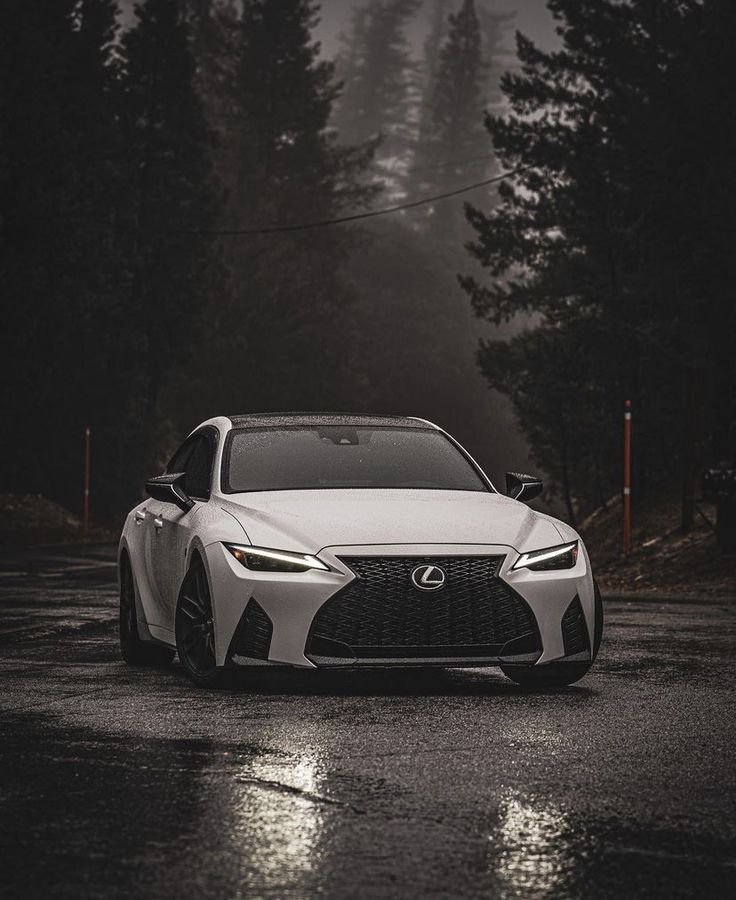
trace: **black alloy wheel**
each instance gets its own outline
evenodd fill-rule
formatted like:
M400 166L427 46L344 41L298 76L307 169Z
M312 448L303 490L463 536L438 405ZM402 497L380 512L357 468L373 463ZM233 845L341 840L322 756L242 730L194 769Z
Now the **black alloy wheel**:
M120 590L119 633L120 647L122 658L130 666L155 666L162 667L170 664L174 656L174 651L165 646L143 641L139 635L135 593L135 585L131 565L127 556L123 556L120 567Z
M216 666L214 625L210 592L206 573L201 559L196 555L181 588L176 613L176 641L180 661L187 674L194 683L202 687L217 687L224 681L225 668Z

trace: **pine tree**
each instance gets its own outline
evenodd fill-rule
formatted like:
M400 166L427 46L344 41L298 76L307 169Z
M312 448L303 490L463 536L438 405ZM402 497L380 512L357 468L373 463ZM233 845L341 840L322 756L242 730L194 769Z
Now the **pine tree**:
M346 91L350 94L357 95L362 92L365 61L365 50L370 17L370 6L366 4L352 8L348 33L340 33L340 49L335 60L335 75L342 86L341 95L337 97L333 108L332 123L337 129L341 139L348 144L359 131L362 141L372 138L381 128L364 129L364 108L353 103L346 105Z
M185 11L177 0L147 0L137 8L137 22L122 41L124 105L122 135L129 157L129 198L123 224L130 269L126 315L135 324L134 347L140 365L135 392L138 404L135 409L150 442L146 452L148 466L153 465L158 404L168 379L181 361L190 359L209 300L221 290L221 269L215 244L208 236L186 234L192 230L207 230L217 223L219 211L210 162L211 136L196 88L196 68Z
M238 25L239 10L236 0L186 0L185 14L191 37L191 46L196 66L195 83L199 95L203 103L209 126L215 135L219 138L227 121L232 114L233 99L233 86L237 61Z
M363 148L338 147L329 120L338 91L333 64L323 59L311 33L316 23L316 4L308 0L285 0L277 5L267 0L246 0L241 17L234 117L227 127L226 139L236 160L228 216L242 227L287 226L332 216L367 199L360 179L370 158ZM233 408L270 408L300 404L327 405L341 368L343 348L333 320L351 296L339 272L349 246L348 232L317 230L244 237L229 244L234 290L232 306L228 308L229 331L218 339L224 342L219 373L221 389ZM320 355L320 365L314 365L315 354Z
M344 89L335 110L334 122L343 143L356 145L375 140L378 144L376 157L389 179L392 172L401 171L414 128L411 120L416 67L411 58L410 46L405 31L407 23L419 8L419 0L372 0L369 4L354 10L351 31L338 62L338 75L344 83Z
M500 84L500 80L505 71L513 68L517 61L508 46L508 33L516 17L516 12L499 12L486 6L481 2L478 7L477 11L482 41L482 56L485 64L486 80L483 89L486 110L494 114L500 114L503 103L503 94Z
M483 137L482 122L483 100L482 89L485 66L482 57L482 43L478 19L475 10L474 0L465 0L459 12L450 16L448 38L440 53L435 87L432 100L432 122L436 152L447 159L458 158L476 149Z
M449 16L447 37L440 50L429 107L428 121L415 154L412 176L413 188L420 194L429 194L454 186L465 176L467 159L478 155L485 143L483 124L484 99L483 95L486 67L482 54L482 40L474 0L464 0L460 10ZM437 229L454 235L462 220L462 211L459 204L447 203L429 210Z
M550 6L559 20L563 44L559 52L544 53L525 37L518 41L522 72L506 76L503 84L512 114L488 120L495 147L506 167L531 167L501 189L501 204L489 215L471 209L470 218L478 234L471 253L489 274L486 282L463 278L477 314L498 323L521 312L533 313L540 324L506 348L494 341L481 348L480 361L491 383L512 397L538 449L538 462L585 513L620 484L620 415L624 399L634 400L639 426L635 459L636 493L640 496L657 483L673 481L672 465L683 467L684 496L693 496L693 470L724 449L723 425L736 421L733 358L734 308L727 283L734 232L731 205L736 192L729 160L736 149L736 131L728 106L734 95L729 49L736 35L736 10L719 0L698 3L597 0L555 0ZM549 346L564 364L548 379Z
M76 507L79 492L65 493L76 481L80 437L86 424L96 421L114 398L114 380L106 361L120 275L118 251L111 228L118 183L113 173L119 157L115 136L117 105L117 71L115 53L117 5L109 0L88 0L47 4L34 0L9 4L0 38L0 189L0 271L5 309L1 357L15 377L3 378L2 406L16 425L5 430L11 441L2 451L11 473L5 473L11 489L42 491ZM48 453L48 433L55 436L54 453ZM23 391L5 391L17 383L20 372ZM11 436L24 432L22 446Z
M433 117L432 100L436 86L437 72L441 50L446 37L449 0L434 0L432 11L429 31L425 40L423 50L423 57L420 70L423 87L420 105L419 125L417 135L417 145L422 146L428 141L432 139L433 131L432 121Z

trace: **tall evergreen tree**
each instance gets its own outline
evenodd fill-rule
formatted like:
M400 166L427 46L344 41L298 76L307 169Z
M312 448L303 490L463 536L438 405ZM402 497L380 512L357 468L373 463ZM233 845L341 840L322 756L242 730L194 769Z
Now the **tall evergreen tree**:
M286 0L278 5L266 0L246 0L240 24L239 61L234 89L235 113L226 137L232 146L236 164L228 214L233 222L247 228L288 226L333 216L345 207L362 203L366 195L359 178L370 159L364 148L339 147L329 123L332 107L338 93L333 64L323 59L311 33L317 21L313 0ZM344 354L333 318L351 297L339 270L349 247L347 232L316 229L279 234L253 235L232 240L228 251L233 273L233 301L228 310L229 332L222 336L221 390L233 407L262 408L299 404L328 405L336 387ZM321 365L314 365L315 353L321 357Z
M463 176L468 180L479 179L495 167L491 152L481 128L480 134L478 124L482 119L484 110L499 112L502 101L500 78L514 58L506 46L506 34L516 14L497 12L481 3L476 9L481 45L481 65L475 89L482 102L475 110L475 120L471 126L478 144L466 141L468 156L451 160L438 160L438 131L435 119L436 96L439 89L438 74L441 53L446 43L449 26L448 18L449 0L436 0L432 8L429 32L425 42L421 69L423 86L414 163L411 167L408 183L410 193L417 196L432 190L439 190Z
M392 171L401 170L415 127L411 120L415 86L416 66L411 58L411 49L405 31L408 22L418 9L421 0L371 0L368 4L354 10L351 33L345 40L345 46L338 60L338 74L344 83L344 89L335 110L334 123L343 142L354 145L373 140L378 143L377 158L389 176Z
M483 87L485 80L486 65L482 53L482 39L474 0L464 0L459 10L449 16L447 37L440 50L431 97L429 123L415 153L412 180L418 192L429 193L457 184L465 175L465 161L478 153L483 144ZM457 204L447 203L429 211L433 216L433 220L441 230L454 234L462 219L462 209Z
M486 110L494 114L499 114L504 100L500 82L503 73L514 67L517 61L508 43L508 35L516 16L516 12L500 12L485 5L481 0L477 8L477 12L482 40L482 56L486 67L485 72L486 78L483 90Z
M186 0L185 13L191 37L191 46L196 65L195 84L204 106L209 126L217 138L215 150L219 150L224 127L232 116L233 99L233 88L237 59L239 9L236 0Z
M114 385L106 360L112 342L105 338L115 317L116 289L120 276L118 251L111 228L118 183L113 173L119 158L115 137L117 71L115 53L117 5L110 0L46 3L25 0L6 7L0 41L0 269L5 309L0 354L8 371L2 379L2 406L13 425L4 430L2 454L7 466L6 481L11 489L41 491L77 507L76 473L83 426L96 422L111 398ZM49 449L48 435L54 435L53 451ZM16 389L21 372L22 393Z
M208 302L221 288L221 268L214 239L186 232L211 229L220 216L210 160L211 136L195 85L196 68L185 10L177 0L147 0L136 8L137 21L121 42L124 59L122 135L129 157L129 201L124 214L127 256L130 260L129 293L125 314L135 325L132 344L139 366L133 409L149 440L144 464L152 465L156 440L154 423L158 420L158 404L167 381L182 359L190 360Z
M482 39L474 0L465 0L457 13L450 15L448 37L440 52L435 86L432 99L432 120L434 136L433 140L435 152L448 159L457 158L470 152L478 147L482 134L482 113L484 102L482 91L485 69L482 53Z
M186 0L185 13L190 33L190 41L196 67L194 83L202 104L211 138L210 157L222 204L233 189L233 179L238 167L238 154L234 143L229 137L232 123L237 117L237 81L240 45L240 5L238 0Z
M446 38L449 0L434 0L431 13L429 30L424 42L422 60L420 66L420 73L422 85L417 136L417 142L420 147L433 138L433 108L432 101L436 85L437 73L441 50Z
M683 467L685 497L692 496L694 462L726 452L724 434L736 419L733 359L734 307L728 282L732 267L734 175L728 160L736 149L734 117L727 109L734 99L728 48L736 37L736 10L721 0L617 3L612 0L555 0L549 5L560 22L562 49L546 54L522 36L518 45L522 71L503 80L512 115L488 120L495 147L506 167L531 167L501 190L502 203L490 216L472 209L469 216L478 234L471 253L490 275L486 283L463 278L477 314L498 322L525 311L535 314L539 324L506 347L492 341L481 347L480 362L491 383L513 397L525 428L532 434L539 462L572 505L586 511L620 484L620 416L624 399L633 399L637 413L636 486L639 496L655 483L674 480L673 464ZM566 364L547 365L552 356Z
M335 73L342 85L342 92L333 108L332 120L342 139L348 142L359 128L361 132L361 137L364 141L381 129L374 128L366 131L364 127L362 109L351 110L345 103L345 90L347 85L349 91L353 92L362 81L365 61L365 48L370 17L370 5L364 4L353 8L351 12L349 30L340 34L340 48L335 60Z

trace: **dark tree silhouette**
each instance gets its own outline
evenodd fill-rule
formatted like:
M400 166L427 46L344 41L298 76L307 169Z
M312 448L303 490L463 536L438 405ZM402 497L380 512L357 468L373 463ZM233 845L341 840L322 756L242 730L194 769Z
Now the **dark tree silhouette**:
M437 72L441 49L444 43L448 26L447 19L449 7L449 0L434 0L431 10L431 14L429 30L424 42L423 55L420 67L420 72L422 84L417 138L419 146L431 139L433 132L433 107L432 100L436 84Z
M570 501L587 511L620 484L620 417L625 397L633 400L636 413L636 476L638 497L658 483L682 477L686 528L696 464L726 452L724 436L734 418L734 305L732 299L734 173L729 161L736 147L733 113L734 83L727 73L736 27L736 9L720 0L616 3L611 0L552 0L550 6L559 21L564 46L546 54L521 35L517 42L522 71L503 80L512 115L487 121L497 154L508 168L524 164L531 168L501 189L502 204L489 215L472 208L468 215L478 234L470 252L489 274L487 283L463 278L477 314L498 323L521 312L534 313L539 324L506 348L491 341L481 347L480 362L491 383L512 397L539 462Z
M503 94L500 84L501 78L504 72L514 68L517 62L510 46L513 42L509 40L509 32L516 18L516 12L500 12L485 6L482 1L477 6L477 11L482 41L482 51L483 59L486 64L486 79L483 90L486 109L495 114L500 113L503 102Z
M350 34L344 40L345 45L338 59L338 76L345 84L333 120L343 142L355 145L373 140L378 144L376 158L384 167L388 176L401 167L413 137L411 118L416 67L411 58L410 47L405 31L407 23L420 6L420 0L372 0L354 11Z
M223 239L207 233L220 226L290 225L365 207L374 194L373 141L354 147L338 139L330 120L340 84L313 39L318 4L301 0L179 0L147 0L123 18L127 31L121 34L114 0L8 0L0 34L0 276L3 292L0 397L7 427L1 433L2 491L43 493L76 511L80 509L84 428L93 428L92 507L94 518L113 517L140 496L144 477L161 464L187 429L216 410L298 407L421 410L469 435L490 430L493 416L470 356L474 325L452 292L453 250L395 220L366 230L355 226ZM414 123L408 106L410 65L401 33L416 2L382 2L379 33L390 38L384 57L393 79L387 78L380 105L386 149L399 155L400 126Z
M137 8L137 23L123 38L123 110L121 118L122 140L129 156L128 201L123 208L123 225L130 268L125 315L133 322L131 346L138 360L133 408L149 441L148 462L152 465L161 394L177 364L193 349L209 299L218 294L221 281L218 254L212 239L185 233L192 229L207 229L216 223L219 212L209 153L210 137L201 100L195 88L196 69L184 10L176 0L147 0Z
M108 0L46 4L36 0L6 3L0 35L0 274L4 311L0 354L3 370L0 389L7 424L0 439L5 482L13 491L40 490L66 501L77 501L79 477L75 477L84 426L111 402L119 400L107 361L112 348L111 330L117 320L115 288L120 276L119 252L111 230L120 183L115 170L121 159L115 129L117 72L114 52L117 6Z
M418 193L432 194L450 185L456 185L466 178L466 160L481 152L484 145L482 119L484 106L483 89L487 64L483 59L480 27L473 0L465 0L459 10L449 15L447 36L439 51L429 104L429 109L415 154L411 180ZM437 229L455 237L462 218L462 206L450 203L426 210Z
M244 5L239 31L232 117L226 124L224 138L234 163L231 171L229 217L243 226L285 225L331 216L345 207L362 203L367 195L359 182L371 155L364 149L338 146L328 122L338 90L332 63L321 59L311 31L316 21L316 5L308 0L286 0L278 5L262 0L249 0ZM233 275L233 299L227 310L218 310L228 323L217 337L221 394L235 408L264 408L298 404L324 404L338 385L344 360L342 344L333 317L351 298L339 271L349 247L348 233L316 231L232 241L227 248Z

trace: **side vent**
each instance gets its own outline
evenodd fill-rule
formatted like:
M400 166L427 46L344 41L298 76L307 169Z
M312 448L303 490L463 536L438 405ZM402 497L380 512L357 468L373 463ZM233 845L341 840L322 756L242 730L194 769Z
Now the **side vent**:
M251 598L248 603L237 628L230 649L230 658L237 656L255 659L268 660L273 629L273 625L270 618L257 601Z
M579 597L576 596L568 607L562 619L562 631L565 656L570 656L590 650L587 627Z

